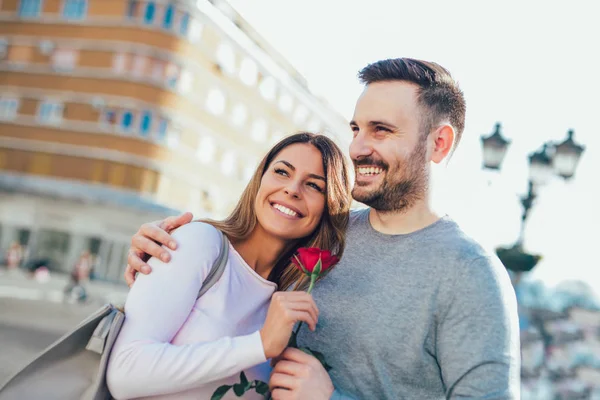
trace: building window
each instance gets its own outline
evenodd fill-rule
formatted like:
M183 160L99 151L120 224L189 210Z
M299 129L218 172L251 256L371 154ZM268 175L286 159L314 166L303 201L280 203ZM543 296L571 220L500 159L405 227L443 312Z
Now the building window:
M279 108L282 112L287 113L291 112L291 111L293 107L293 101L292 97L288 94L286 93L282 93L279 98L278 104Z
M164 70L165 66L163 61L155 59L152 61L151 76L152 80L163 83L164 78Z
M284 138L284 133L279 130L277 130L273 132L271 136L271 144L273 145L277 143Z
M132 76L139 78L143 77L145 74L147 62L147 57L139 55L138 55L133 58Z
M55 70L64 71L71 71L75 68L77 61L78 57L78 53L76 50L68 49L59 49L54 51L52 55L52 65Z
M317 118L313 118L310 122L308 126L308 130L313 133L318 133L321 131L322 127L321 123Z
M244 104L240 103L239 103L232 109L231 118L231 122L236 126L241 127L246 121L248 117L248 113L247 108Z
M178 30L180 35L185 36L187 35L189 31L190 21L190 15L187 13L182 13L179 22L179 30Z
M256 84L258 72L257 65L252 59L248 58L244 58L241 64L240 69L240 73L239 75L242 82L248 86L252 86Z
M35 252L40 255L44 255L44 258L48 259L50 264L55 266L63 272L68 272L69 268L69 263L67 259L72 236L69 233L50 229L41 229L36 233L35 240ZM38 158L42 165L45 165L44 173L50 172L49 168L51 164L47 161L43 161Z
M122 53L118 53L113 56L113 63L112 68L113 72L114 72L118 74L123 74L127 71L128 57L129 59L128 54Z
M192 19L190 26L188 37L189 39L192 43L196 43L200 41L202 34L203 29L203 25L197 20L196 19Z
M227 176L229 176L233 175L237 168L236 155L233 151L229 151L224 154L224 155L221 161L221 169L223 173Z
M140 132L141 136L148 137L152 126L152 115L151 111L144 111L142 114L140 125Z
M19 7L19 17L39 17L41 12L42 4L42 0L21 0Z
M140 2L137 0L129 0L127 10L127 17L130 19L135 19L139 14L139 8Z
M164 13L163 22L163 28L167 29L171 29L173 25L174 13L174 5L172 4L168 4L165 9Z
M254 121L253 126L252 124L251 135L252 139L258 142L262 142L266 141L268 132L267 124L265 120L261 118Z
M256 162L251 162L253 163L248 163L244 168L242 175L242 179L247 182L250 181L256 170L257 164Z
M7 39L1 38L0 41L0 60L2 60L7 56L8 52L8 43Z
M122 113L121 122L120 127L121 125L122 130L126 131L130 131L133 125L134 117L133 113L130 111L126 111Z
M16 118L20 102L19 99L15 98L0 97L0 120L4 121L8 121L12 120Z
M167 139L166 143L169 148L174 149L178 147L181 135L180 128L171 123L170 128L167 135Z
M166 66L165 71L166 85L170 88L174 89L177 87L177 83L180 75L181 69L178 65L171 63L170 63Z
M200 203L203 210L207 212L212 212L214 208L211 200L212 196L208 190L202 190L201 195L201 201Z
M231 75L235 73L235 54L233 49L231 45L227 43L223 42L219 46L217 50L216 57L217 62L221 69L226 73Z
M51 56L56 47L55 43L51 40L43 39L38 44L38 48L41 54L47 56Z
M274 78L267 76L261 82L259 86L259 92L265 99L270 101L275 99L276 93L276 83Z
M56 124L61 122L63 117L64 108L64 104L61 102L53 100L45 100L40 103L38 107L38 119L41 123L50 124Z
M154 18L156 13L156 6L154 2L151 1L146 4L146 7L144 15L144 23L147 24L151 24L154 22Z
M196 153L198 160L204 164L208 164L212 162L214 158L216 152L216 148L214 140L208 136L203 136L200 140Z
M206 106L209 112L215 115L221 115L225 111L226 101L225 95L223 91L217 88L210 90L207 97Z
M115 110L111 109L106 109L102 111L101 116L101 121L102 125L109 127L113 127L116 123L117 119L117 114Z
M177 82L178 91L182 93L187 93L191 91L193 83L193 76L191 72L186 70L183 70L180 75L178 83Z
M302 124L307 120L308 116L308 111L306 107L300 103L294 112L293 119L294 123L298 125Z
M87 0L64 0L63 15L64 18L70 20L81 20L85 18L87 13Z
M169 120L166 118L160 118L158 125L157 136L157 140L162 143L165 143L168 131L169 125Z

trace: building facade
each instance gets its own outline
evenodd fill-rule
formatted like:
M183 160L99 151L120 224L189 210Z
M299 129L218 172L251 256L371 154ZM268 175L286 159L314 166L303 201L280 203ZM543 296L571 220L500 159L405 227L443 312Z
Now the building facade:
M538 284L525 283L517 286L517 294L520 301L522 385L522 399L527 400L572 400L577 399L600 400L600 307L595 296L584 283L566 282L552 289L545 288Z
M301 130L326 133L345 149L351 136L346 121L322 100L311 94L304 79L224 1L192 0L167 1L113 0L0 0L0 248L6 250L14 241L20 244L28 261L47 258L54 269L69 271L82 251L88 250L96 256L96 277L109 280L121 280L129 238L141 223L185 210L193 211L196 217L222 217L230 211L262 156L275 140Z

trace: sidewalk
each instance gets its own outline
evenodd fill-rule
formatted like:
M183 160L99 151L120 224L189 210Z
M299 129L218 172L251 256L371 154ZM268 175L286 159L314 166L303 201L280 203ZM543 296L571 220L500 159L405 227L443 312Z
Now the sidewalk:
M22 270L8 270L1 268L0 273L0 331L5 330L23 332L34 332L49 333L58 337L74 327L104 304L111 303L118 305L123 305L129 288L125 285L95 281L90 281L86 286L89 298L83 303L72 303L66 302L63 296L63 291L69 280L69 276L65 274L51 273L48 281L42 282L30 277ZM0 339L0 347L5 344Z
M7 298L27 300L40 300L48 302L59 303L63 303L63 290L69 282L69 275L52 272L47 281L39 281L30 277L22 270L12 270L0 269L0 298ZM88 293L88 299L87 303L93 303L96 305L101 305L106 303L123 304L129 289L124 283L122 284L91 280L85 286Z

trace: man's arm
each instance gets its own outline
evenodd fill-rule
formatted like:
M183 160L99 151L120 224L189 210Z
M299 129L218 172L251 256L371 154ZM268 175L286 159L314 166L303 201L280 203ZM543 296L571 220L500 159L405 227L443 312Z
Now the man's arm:
M172 250L177 249L177 243L169 233L179 227L192 221L193 216L189 211L178 216L169 217L163 220L147 223L142 225L132 238L127 260L128 264L124 274L125 280L130 287L135 280L136 273L149 274L152 268L145 262L152 257L153 257L169 263L170 255L161 245L166 246Z
M314 357L294 348L288 348L283 352L273 370L271 376L269 383L273 400L298 400L310 398L312 400L354 400L354 399L341 393L335 389L331 380L327 372L319 361Z
M444 286L440 294L440 302L442 313L438 317L438 325L436 343L438 360L448 399L518 399L520 387L520 351L519 330L516 297L506 270L496 258L480 257L465 265L458 266L453 281Z

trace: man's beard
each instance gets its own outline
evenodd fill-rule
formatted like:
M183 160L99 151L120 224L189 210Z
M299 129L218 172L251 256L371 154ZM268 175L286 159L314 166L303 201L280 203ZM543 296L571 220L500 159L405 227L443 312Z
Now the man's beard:
M424 198L428 187L428 174L425 161L426 155L426 139L421 139L415 149L406 162L402 171L398 171L393 175L388 175L389 170L389 166L379 161L379 162L372 159L363 159L355 162L355 166L366 165L377 165L384 168L386 175L383 181L379 187L369 192L360 193L357 183L352 191L352 195L355 200L364 204L378 211L387 212L398 212L405 211L412 207L416 202Z

